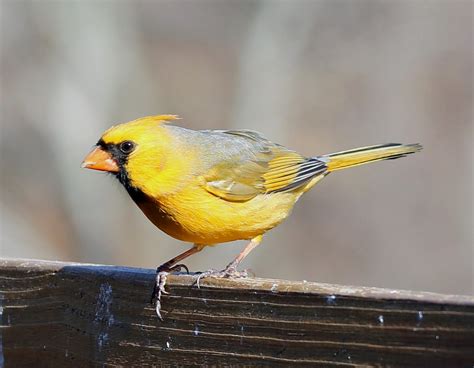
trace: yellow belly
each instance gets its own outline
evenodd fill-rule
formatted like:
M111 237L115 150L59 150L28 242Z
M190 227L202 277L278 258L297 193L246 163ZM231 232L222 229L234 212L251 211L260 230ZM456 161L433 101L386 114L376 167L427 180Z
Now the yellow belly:
M251 239L266 232L280 223L288 216L300 195L296 193L284 193L262 194L246 202L229 202L213 195L199 187L191 187L164 198L137 203L146 216L159 228L169 235L180 240L205 245L210 245L237 240Z

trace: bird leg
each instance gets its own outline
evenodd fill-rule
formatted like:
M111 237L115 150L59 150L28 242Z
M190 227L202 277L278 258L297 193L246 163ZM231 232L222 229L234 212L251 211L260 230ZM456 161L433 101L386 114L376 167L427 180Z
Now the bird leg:
M188 268L183 264L175 264L186 258L200 251L202 247L195 245L194 247L182 253L165 263L158 267L156 271L156 279L151 298L150 302L152 305L154 301L155 303L156 313L161 320L163 320L161 313L161 294L169 294L165 289L167 278L170 273L175 271L179 272L180 270L185 269L189 273Z
M205 278L209 277L226 278L245 278L249 276L247 270L239 271L238 272L237 268L240 263L253 249L261 243L263 235L259 235L251 240L247 245L238 255L234 260L227 265L225 269L220 271L212 269L198 274L195 278L195 282L198 288L200 287L200 281Z

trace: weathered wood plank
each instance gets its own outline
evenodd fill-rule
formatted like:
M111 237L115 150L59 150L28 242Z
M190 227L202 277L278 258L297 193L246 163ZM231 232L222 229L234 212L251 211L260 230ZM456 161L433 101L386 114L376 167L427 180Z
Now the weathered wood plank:
M0 299L2 314L1 340L5 367L38 366L56 367L89 366L287 366L340 366L461 367L474 365L474 298L470 296L453 296L427 293L263 279L229 280L210 279L203 281L201 290L192 285L192 278L186 275L170 276L168 290L172 293L163 297L163 323L148 302L154 279L154 270L97 265L2 259L0 263Z

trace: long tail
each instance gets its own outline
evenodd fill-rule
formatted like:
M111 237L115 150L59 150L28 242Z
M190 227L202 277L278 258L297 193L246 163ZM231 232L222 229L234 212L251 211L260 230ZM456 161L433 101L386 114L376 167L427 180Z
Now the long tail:
M329 172L356 166L377 161L391 159L396 159L420 151L423 147L419 144L410 144L406 145L397 143L390 143L388 144L378 145L354 149L335 153L323 156L324 158L328 159L327 167Z

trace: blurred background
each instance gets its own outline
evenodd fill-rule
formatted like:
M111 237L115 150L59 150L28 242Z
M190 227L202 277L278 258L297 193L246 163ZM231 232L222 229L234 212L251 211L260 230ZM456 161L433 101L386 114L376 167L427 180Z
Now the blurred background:
M357 147L388 142L423 143L424 151L404 159L373 164L332 174L301 199L288 220L267 234L263 243L243 263L258 276L265 277L467 294L473 293L473 110L472 2L440 0L376 1L243 1L1 1L1 256L113 264L154 268L190 246L166 236L147 220L114 178L79 168L82 160L108 126L143 116L166 113L181 115L180 125L195 129L244 128L258 130L271 139L309 156ZM193 271L224 267L245 245L242 241L204 250L185 262Z

